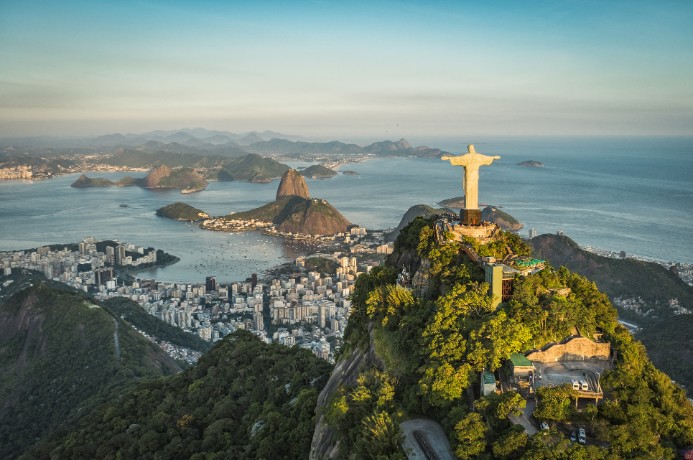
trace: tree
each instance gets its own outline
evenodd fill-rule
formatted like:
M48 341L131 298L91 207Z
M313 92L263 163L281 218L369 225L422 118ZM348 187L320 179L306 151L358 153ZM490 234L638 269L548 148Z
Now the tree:
M458 367L454 367L447 362L431 364L425 367L424 374L419 383L419 392L429 400L432 405L440 407L445 405L461 397L464 390L469 384L471 369L468 364L464 364Z
M538 419L543 420L562 421L568 419L572 414L572 407L571 398L573 398L575 392L569 384L565 384L555 387L542 387L537 390L537 394L539 401L537 408L534 412L534 416Z
M517 458L522 452L527 444L528 436L522 427L517 426L513 426L510 430L506 431L503 435L492 444L492 450L494 457L504 459Z
M454 428L454 438L456 442L455 451L457 458L464 460L474 458L484 452L486 448L486 442L487 428L480 414L476 412L471 412L456 424Z

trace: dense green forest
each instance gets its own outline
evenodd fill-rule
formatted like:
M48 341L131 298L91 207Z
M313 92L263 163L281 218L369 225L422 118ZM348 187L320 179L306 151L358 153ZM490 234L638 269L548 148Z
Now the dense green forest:
M29 453L25 458L153 458L220 459L238 458L289 459L307 458L314 426L314 413L318 394L326 381L331 369L330 365L306 350L265 343L247 331L237 331L216 344L195 366L176 376L147 382L109 402L81 420L78 429L50 440Z
M676 315L669 306L669 299L677 299L682 307L693 310L693 287L686 284L676 275L659 264L631 259L617 259L604 257L583 250L573 241L567 237L547 234L536 237L530 241L537 255L548 260L555 266L563 265L572 271L579 273L594 281L598 288L612 298L639 298L648 305L649 312L645 318L630 310L620 310L619 316L640 325L640 329L635 337L646 345L650 357L656 365L689 390L693 389L693 340L692 330L693 316L688 314Z
M0 458L14 458L48 433L60 428L69 426L100 403L110 398L132 382L174 373L180 370L176 363L161 350L105 309L93 303L85 294L58 283L46 281L38 274L19 274L12 276L8 294L0 303Z
M162 217L166 217L171 219L187 221L199 221L209 216L205 212L199 209L182 202L177 202L165 206L156 210L156 215Z
M617 323L615 310L593 282L564 268L549 267L535 274L514 279L512 299L492 310L481 270L467 258L457 242L438 243L430 221L417 218L399 234L389 264L359 278L353 296L353 311L348 324L342 358L355 349L367 350L371 346L382 361L382 366L362 368L354 384L340 386L325 409L325 417L338 436L343 458L403 458L399 422L418 417L432 418L442 424L457 458L516 458L539 459L610 458L675 458L677 450L693 444L693 409L683 390L652 365L642 345ZM557 427L531 437L508 420L507 416L524 408L525 400L513 391L479 398L471 406L469 388L478 385L480 372L485 369L502 374L504 362L515 352L522 352L571 335L575 330L588 337L599 330L611 344L617 356L616 368L601 377L606 399L598 405L591 404L579 411L575 410L573 389L559 386L540 390L535 417L555 423ZM499 256L510 248L515 254L530 254L530 247L514 235L504 234L502 244L476 245L478 253ZM593 441L587 446L569 442L562 427L584 425ZM394 283L402 266L425 274L411 290Z

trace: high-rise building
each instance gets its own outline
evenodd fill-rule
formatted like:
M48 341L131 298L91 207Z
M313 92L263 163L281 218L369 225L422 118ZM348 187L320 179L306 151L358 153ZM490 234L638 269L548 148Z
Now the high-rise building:
M126 247L123 245L118 245L115 249L115 261L116 265L123 265L126 257Z
M216 280L214 276L207 276L206 279L205 288L206 286L206 292L216 291Z
M537 230L534 228L530 228L528 233L529 239L532 239L536 237L537 235Z

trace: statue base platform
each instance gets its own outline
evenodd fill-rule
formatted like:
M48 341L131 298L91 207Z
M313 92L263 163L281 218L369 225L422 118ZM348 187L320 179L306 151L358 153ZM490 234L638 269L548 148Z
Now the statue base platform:
M481 210L477 209L461 209L460 214L460 221L463 225L470 226L478 226L482 224L482 215Z
M494 241L495 237L500 233L501 229L495 223L487 222L482 222L478 225L465 225L459 222L440 222L440 236L452 234L452 240L460 242L464 242L464 238L471 238L476 239L479 243L484 244Z

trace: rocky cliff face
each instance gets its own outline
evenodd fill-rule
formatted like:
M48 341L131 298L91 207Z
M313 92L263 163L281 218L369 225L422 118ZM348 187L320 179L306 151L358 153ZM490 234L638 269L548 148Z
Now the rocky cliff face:
M306 199L310 198L307 186L305 180L297 170L293 169L288 169L282 177L277 191L276 198L277 200L285 196L298 196Z
M316 426L311 443L310 460L339 458L339 442L336 438L334 429L328 425L324 415L324 411L337 390L340 386L354 385L359 374L363 369L374 367L383 370L382 360L376 354L373 337L373 327L369 324L369 331L370 341L368 349L364 350L358 349L354 350L349 357L339 362L333 370L327 383L320 393L316 406Z
M143 187L148 188L152 188L159 187L160 183L162 179L169 176L172 172L171 168L165 165L161 165L153 169L144 179Z

